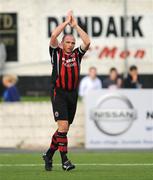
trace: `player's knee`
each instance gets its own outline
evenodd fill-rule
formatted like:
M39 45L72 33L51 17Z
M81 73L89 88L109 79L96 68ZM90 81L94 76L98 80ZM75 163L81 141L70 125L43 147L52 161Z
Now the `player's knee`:
M69 125L67 121L62 122L64 121L58 121L58 130L61 132L68 132L69 128Z
M61 132L68 132L68 127L64 126L59 126L58 130Z

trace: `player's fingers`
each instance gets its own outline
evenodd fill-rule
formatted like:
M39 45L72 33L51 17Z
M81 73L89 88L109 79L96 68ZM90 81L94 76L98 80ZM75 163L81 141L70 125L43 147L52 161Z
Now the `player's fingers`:
M73 15L73 11L71 10L69 10L67 14L67 16L72 16Z

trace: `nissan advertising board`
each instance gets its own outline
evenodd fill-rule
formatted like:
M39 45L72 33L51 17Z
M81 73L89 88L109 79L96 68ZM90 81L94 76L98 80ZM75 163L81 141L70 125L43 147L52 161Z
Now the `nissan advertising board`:
M153 90L116 90L112 91L108 90L99 90L95 91L91 91L87 94L85 98L86 116L86 148L101 149L116 149L121 148L125 149L130 148L153 148Z

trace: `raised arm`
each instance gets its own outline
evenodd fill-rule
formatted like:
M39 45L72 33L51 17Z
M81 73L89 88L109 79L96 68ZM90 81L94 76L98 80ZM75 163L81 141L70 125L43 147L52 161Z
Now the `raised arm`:
M76 19L72 16L72 18L70 24L75 30L76 28L76 30L80 36L83 42L82 46L81 44L81 49L83 50L87 50L89 48L90 44L90 39L88 35L77 23Z
M69 11L67 14L66 20L54 29L51 35L50 42L50 46L55 47L59 46L58 45L58 41L57 38L67 25L70 23L72 15L72 11Z

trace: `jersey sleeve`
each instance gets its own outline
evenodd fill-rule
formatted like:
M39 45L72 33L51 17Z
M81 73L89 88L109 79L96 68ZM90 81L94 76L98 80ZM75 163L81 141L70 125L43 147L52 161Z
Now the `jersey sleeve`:
M79 61L81 64L81 61L86 52L87 51L82 50L80 45L77 49L76 47L76 50L78 54Z
M54 48L54 47L49 46L49 51L51 59L51 64L57 63L56 62L58 58L59 49L61 48L58 47Z

